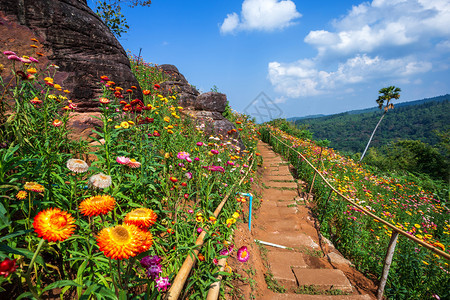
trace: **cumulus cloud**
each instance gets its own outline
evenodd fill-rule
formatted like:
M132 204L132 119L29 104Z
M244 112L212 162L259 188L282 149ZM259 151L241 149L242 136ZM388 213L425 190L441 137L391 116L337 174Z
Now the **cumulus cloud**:
M284 0L280 1L276 0L244 0L242 7L240 16L235 12L227 15L220 28L221 33L226 34L235 32L239 30L248 30L271 31L285 28L295 24L295 20L301 17L301 15L296 9L295 3L290 0Z
M268 77L276 91L289 98L317 95L350 88L352 84L358 84L375 80L394 78L400 82L419 82L412 76L428 72L432 69L433 63L438 66L449 55L450 35L450 2L446 0L374 0L353 7L346 15L332 22L333 30L313 30L303 40L317 49L317 56L310 59L302 59L289 63L271 62L268 66Z
M333 26L336 30L332 32L322 30L311 31L303 41L316 47L321 55L351 55L357 53L370 53L388 48L403 46L407 47L419 43L427 42L434 38L441 38L450 35L450 2L443 0L375 0L371 3L365 2L357 6L353 6L347 15L333 22Z
M331 71L326 71L318 69L314 60L309 59L305 59L292 63L287 63L271 62L268 67L269 71L269 79L277 91L290 98L295 98L307 96L312 96L329 93L338 88L342 88L347 85L361 83L379 78L391 78L397 76L407 76L429 71L432 67L431 63L424 61L418 61L411 57L395 59L384 59L378 56L372 57L365 55L358 55L337 65L336 69Z

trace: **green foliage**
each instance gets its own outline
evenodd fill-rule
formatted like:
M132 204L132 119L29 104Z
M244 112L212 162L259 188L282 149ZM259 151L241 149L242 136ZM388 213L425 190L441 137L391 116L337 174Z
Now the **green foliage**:
M434 145L438 144L440 140L435 131L449 132L450 126L450 122L448 116L450 115L450 96L448 95L443 99L449 99L440 101L431 101L409 106L405 106L397 105L381 123L371 143L371 147L377 147L388 144L400 139L419 140L430 145ZM350 153L354 153L361 152L365 145L374 127L381 115L378 110L359 114L344 113L312 119L295 120L295 125L301 127L308 126L308 129L313 133L314 139L327 139L331 141L331 147L340 151L346 151ZM448 132L447 134L447 146L448 144Z
M117 0L98 0L95 5L96 5L95 9L97 14L116 36L116 37L120 38L122 34L128 32L129 27L127 23L126 18L121 11L121 3L126 2L130 2L129 5L130 7L143 6L150 6L151 1L133 0L129 1Z
M312 139L312 134L309 130L305 129L301 129L297 128L294 124L290 122L285 119L275 119L266 123L269 124L275 127L279 128L285 132L293 136L304 139Z
M245 152L229 141L232 137L206 136L201 126L187 115L182 116L177 96L174 92L164 96L159 93L159 84L168 77L153 65L131 59L132 68L144 92L143 100L135 99L132 87L117 87L105 75L98 79L103 93L98 102L101 126L93 130L95 143L88 144L69 140L67 122L76 106L65 95L70 93L54 82L55 69L41 69L39 63L26 64L11 62L13 71L17 74L10 83L0 82L4 90L1 103L15 102L9 109L12 113L0 123L0 262L7 258L16 259L17 270L0 277L0 297L43 299L47 291L58 290L62 297L74 299L162 299L165 291L157 289L155 278L149 278L137 262L144 256L158 255L162 260L160 277L167 277L171 283L186 257L191 255L201 228L206 234L196 270L192 270L185 292L187 298L204 299L210 285L215 281L220 269L213 262L218 259L226 241L230 239L243 204L233 198L239 192L249 192L251 180L246 178L250 174L257 140L256 125L243 116L233 113L231 119L236 123L245 148ZM157 217L152 225L144 225L136 232L127 231L127 243L134 240L133 245L116 245L112 253L100 248L98 237L102 231L126 223L124 217L135 208L149 208ZM114 202L98 215L86 213L79 205L85 201L101 201L105 197ZM37 213L47 213L50 208L62 210L65 214L48 216L35 223ZM220 214L214 217L214 210L226 195L231 196L224 206ZM46 227L45 233L36 234L36 223ZM49 234L55 235L55 230L66 233L54 240ZM75 232L67 231L69 222L75 225ZM180 156L190 152L190 158ZM32 77L20 74L33 73Z
M420 141L414 140L399 140L399 141L383 146L377 149L373 148L369 150L369 154L366 158L365 163L378 167L382 171L402 170L415 173L427 174L435 179L446 181L449 175L450 166L448 161L438 150L438 149Z

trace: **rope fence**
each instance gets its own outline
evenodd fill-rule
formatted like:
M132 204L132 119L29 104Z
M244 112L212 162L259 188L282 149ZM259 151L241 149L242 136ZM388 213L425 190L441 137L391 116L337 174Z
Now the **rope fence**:
M392 229L392 233L385 259L383 270L380 283L377 294L377 299L382 299L384 289L387 279L390 266L391 265L397 239L399 234L400 234L443 258L450 260L450 254L447 253L429 244L424 242L418 238L393 225L369 211L341 193L332 185L327 180L317 168L302 154L291 146L287 144L274 135L270 130L268 130L269 136L269 145L272 137L280 143L286 146L289 151L293 151L299 155L314 171L314 179L318 175L329 188L331 189L330 194L327 200L331 197L331 193L333 192L352 205L360 210L365 214L369 216L378 222L383 224Z

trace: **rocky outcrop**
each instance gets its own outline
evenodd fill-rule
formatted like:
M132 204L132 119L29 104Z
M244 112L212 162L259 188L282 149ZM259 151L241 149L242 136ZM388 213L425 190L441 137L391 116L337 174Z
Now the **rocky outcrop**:
M189 107L193 106L197 98L201 94L192 86L191 86L185 78L178 70L174 65L165 64L163 65L157 66L168 76L169 80L164 82L160 85L162 94L167 94L172 91L177 91L179 98L179 104L183 107Z
M168 80L162 83L160 92L165 95L172 91L177 91L179 98L179 105L185 108L184 113L196 119L197 125L203 129L208 135L220 135L236 144L243 150L245 146L239 136L236 127L227 119L223 115L226 109L227 103L227 98L225 94L214 92L209 92L201 94L192 86L188 82L175 66L166 64L158 67L167 74Z
M78 112L96 111L97 103L91 100L101 95L100 76L106 75L118 85L126 89L132 86L136 86L135 97L142 98L142 93L138 83L131 71L127 54L109 29L101 20L87 5L86 0L1 0L0 5L0 47L3 51L7 50L14 51L21 55L30 55L35 49L30 48L30 36L34 35L43 47L43 51L47 58L42 60L46 60L59 66L54 82L60 84L63 88L71 91L71 97L78 106ZM0 61L4 66L9 62ZM0 58L6 60L5 56Z

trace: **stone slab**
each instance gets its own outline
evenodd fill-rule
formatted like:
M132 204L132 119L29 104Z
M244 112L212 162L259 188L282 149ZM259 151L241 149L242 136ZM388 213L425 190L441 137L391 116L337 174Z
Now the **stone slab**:
M263 199L270 200L276 200L289 201L295 199L298 195L297 191L295 190L281 190L275 189L271 190L267 189L265 191L264 189Z
M320 249L319 245L312 240L312 238L302 233L294 231L287 232L285 231L281 231L274 229L276 230L267 230L256 235L255 238L259 240L293 248L300 248Z
M281 188L292 189L296 189L298 188L297 183L293 182L295 181L288 182L284 182L268 181L270 182L266 183L267 186L273 188Z
M266 179L270 181L294 181L294 178L290 174L288 175L266 175L264 179Z
M351 293L353 289L349 281L345 275L341 270L335 269L315 269L293 268L293 271L297 279L299 286L313 286L320 290L340 290L344 292Z

